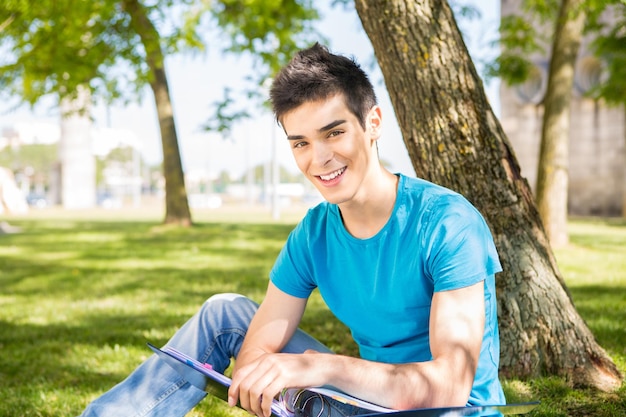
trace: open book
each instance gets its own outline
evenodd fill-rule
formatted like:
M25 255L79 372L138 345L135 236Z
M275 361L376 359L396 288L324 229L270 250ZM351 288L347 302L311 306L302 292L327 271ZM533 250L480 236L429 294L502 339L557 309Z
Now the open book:
M459 416L474 417L500 416L527 413L537 406L539 402L533 402L518 404L483 406L432 408L399 411L379 406L349 395L340 391L324 387L312 387L305 390L299 389L287 389L282 392L278 399L274 399L271 409L274 417L294 417L294 406L299 394L304 391L331 398L337 401L360 408L359 417L388 417L382 415L393 412L393 417L455 417ZM232 383L230 378L212 369L211 364L204 364L171 347L160 349L149 343L147 344L158 356L162 360L175 370L192 385L225 401L228 397L228 389Z
M149 347L164 361L177 371L189 382L193 385L227 402L227 393L231 383L230 378L212 369L211 364L204 364L171 347L160 349L148 343ZM340 402L364 409L362 414L371 413L388 413L394 410L370 403L336 390L325 388L310 387L304 390L325 396ZM285 389L278 399L273 399L272 412L276 417L294 417L294 403L302 389Z

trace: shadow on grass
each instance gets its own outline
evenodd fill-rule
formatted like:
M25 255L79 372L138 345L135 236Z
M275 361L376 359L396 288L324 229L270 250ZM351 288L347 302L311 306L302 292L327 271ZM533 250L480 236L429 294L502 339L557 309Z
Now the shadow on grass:
M353 340L349 329L334 316L322 302L318 293L314 293L312 297L315 301L319 301L319 303L315 302L308 305L300 326L303 330L315 337L336 353L345 355L359 357L358 347Z
M201 305L204 300L215 293L238 292L260 301L267 285L269 271L292 226L287 225L223 224L201 224L189 229L167 229L151 223L62 221L58 222L24 221L19 224L23 233L0 236L0 381L0 416L32 415L49 416L77 415L90 398L108 389L121 380L151 353L144 343L163 344Z
M626 304L626 287L619 288L614 286L592 285L580 285L569 289L575 301L576 309L585 320L600 344L605 348L626 355L626 346L624 343L626 340L626 309L623 308Z
M259 280L263 291L271 266L291 227L270 225L201 225L182 231L153 232L151 224L139 224L99 223L77 223L73 228L48 230L25 227L26 233L3 237L5 246L18 248L17 253L10 256L0 256L0 267L5 273L1 280L4 294L32 294L40 290L47 295L70 294L74 297L83 297L98 291L104 291L108 294L125 292L147 287L175 287L174 292L203 281L224 283L234 291L245 293L259 290Z

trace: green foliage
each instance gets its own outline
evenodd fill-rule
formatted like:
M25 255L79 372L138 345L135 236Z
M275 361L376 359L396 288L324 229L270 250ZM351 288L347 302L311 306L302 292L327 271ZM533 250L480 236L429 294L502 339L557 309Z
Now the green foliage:
M525 0L522 7L525 12L530 12L534 14L536 18L538 18L540 22L544 23L547 22L552 24L557 17L558 13L562 0Z
M613 17L616 22L612 25L598 23L600 34L592 45L596 53L600 58L603 64L606 76L600 80L600 85L591 93L596 96L604 98L609 104L617 105L626 103L626 4L622 3L615 7Z
M234 123L239 120L250 117L250 113L244 109L236 109L236 99L234 99L231 92L231 88L225 87L223 91L224 96L223 100L213 103L215 116L207 121L202 127L206 131L218 132L224 137L229 137L231 134L231 130Z
M117 66L120 57L131 56L134 45L122 40L120 35L126 29L124 20L110 2L99 1L89 2L65 0L45 0L39 1L21 0L21 7L10 11L12 20L0 34L0 40L3 49L7 51L0 65L0 85L9 87L2 92L8 97L18 96L28 103L34 104L41 96L52 93L61 96L74 97L79 85L88 85L94 93L103 92L105 85L111 89L110 96L119 96L123 90L116 75L108 73L105 69Z
M485 75L489 77L501 77L509 86L526 82L531 77L533 68L532 55L545 52L550 50L550 43L556 23L560 1L556 0L525 0L521 6L521 15L504 16L501 22L499 43L502 50L500 56L486 66ZM597 98L603 98L612 104L626 103L626 39L624 34L626 27L626 4L621 0L586 0L582 6L587 16L585 28L585 33L596 39L592 48L603 63L604 76L599 85L589 93ZM579 10L570 10L571 14Z
M528 58L534 53L541 52L543 49L538 40L536 31L532 24L526 18L516 15L510 15L502 18L500 31L501 33L500 44L502 48L502 52L500 56L496 58L495 62L487 66L486 71L489 77L499 76L506 82L513 85L522 83L528 79L533 65Z
M116 100L128 101L137 99L151 76L146 60L145 46L129 14L131 2L123 0L9 0L6 5L5 12L0 18L0 67L0 86L6 100L17 97L32 105L43 96L49 94L73 98L79 86L88 86L95 100L102 99L108 102ZM202 49L213 40L204 38L211 26L217 24L221 29L221 36L228 41L225 51L237 54L249 53L255 60L255 76L257 87L307 41L305 34L312 34L311 22L319 17L311 1L279 0L214 1L174 0L158 0L139 4L157 29L158 42L165 54Z
M245 212L226 208L196 217L198 227L182 229L159 226L160 214L144 209L135 217L123 212L66 213L40 211L27 218L3 218L23 230L20 234L0 235L0 351L0 416L38 416L61 417L78 415L88 402L121 380L148 356L146 341L162 344L195 312L206 298L213 294L228 291L241 292L260 302L267 284L267 276L276 256L301 212L291 217L288 223L272 223L269 213ZM622 372L626 371L626 244L626 225L625 221L579 221L570 223L571 245L554 253L579 311L600 343L615 360ZM605 394L589 389L574 389L561 378L548 377L526 381L504 380L508 402L538 400L543 404L528 416L587 416L611 417L626 414L626 384L617 393ZM302 327L341 354L357 355L357 350L346 328L331 315L316 291L308 304ZM221 401L208 399L203 401L189 416L246 416L244 412L228 409Z
M308 42L308 34L313 33L312 22L318 19L319 15L312 1L280 0L220 0L212 10L213 15L223 30L223 36L230 44L227 48L228 52L241 53L253 53L257 60L269 67L270 71L266 76L272 75L290 59L294 52ZM261 84L266 78L259 78Z
M31 145L22 145L17 150L10 147L6 147L0 151L0 166L9 168L15 171L23 171L28 168L32 169L34 172L43 173L50 172L54 167L57 161L58 148L57 144L33 144Z
M313 23L320 17L311 0L219 0L210 11L222 30L220 37L226 46L223 52L240 55L248 55L252 57L255 70L248 79L252 86L244 88L243 93L247 98L260 101L263 105L267 105L265 92L268 80L272 78L278 70L288 62L296 51L310 45L314 40L324 42L325 38L314 30ZM249 117L249 113L233 100L231 88L225 87L223 100L214 104L216 117L210 119L203 128L209 131L219 132L227 137L231 134L233 123L242 118Z

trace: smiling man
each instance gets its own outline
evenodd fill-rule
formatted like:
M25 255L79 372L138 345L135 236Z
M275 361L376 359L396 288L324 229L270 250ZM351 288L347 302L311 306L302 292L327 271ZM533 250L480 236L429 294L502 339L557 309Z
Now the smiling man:
M271 400L285 389L328 385L378 405L396 409L493 404L505 403L498 377L499 345L494 275L501 270L491 233L479 212L459 194L426 181L388 172L378 160L377 144L382 132L382 115L371 84L363 70L350 58L333 54L318 44L297 54L275 79L270 94L275 117L284 129L298 167L327 200L310 210L289 236L272 269L266 295L260 307L241 295L228 294L212 296L167 344L223 372L232 357L236 358L228 400L259 416L269 416ZM92 403L83 415L118 416L183 416L205 396L153 355L121 383ZM321 344L298 329L309 295L317 288L333 314L349 327L361 353L359 358L333 354ZM358 413L355 409L327 398L301 396L295 406L297 415L319 416L343 416Z

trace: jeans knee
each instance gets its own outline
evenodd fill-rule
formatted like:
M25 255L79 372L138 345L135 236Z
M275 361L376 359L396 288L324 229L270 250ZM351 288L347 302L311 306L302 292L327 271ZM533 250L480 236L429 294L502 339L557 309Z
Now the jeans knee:
M213 295L206 300L204 304L209 303L223 302L225 301L230 302L239 298L246 298L246 297L240 294L234 293L219 293Z
M259 306L256 303L243 295L234 293L220 293L209 297L204 303L201 309L202 313L206 314L212 317L226 316L243 318L252 316Z

